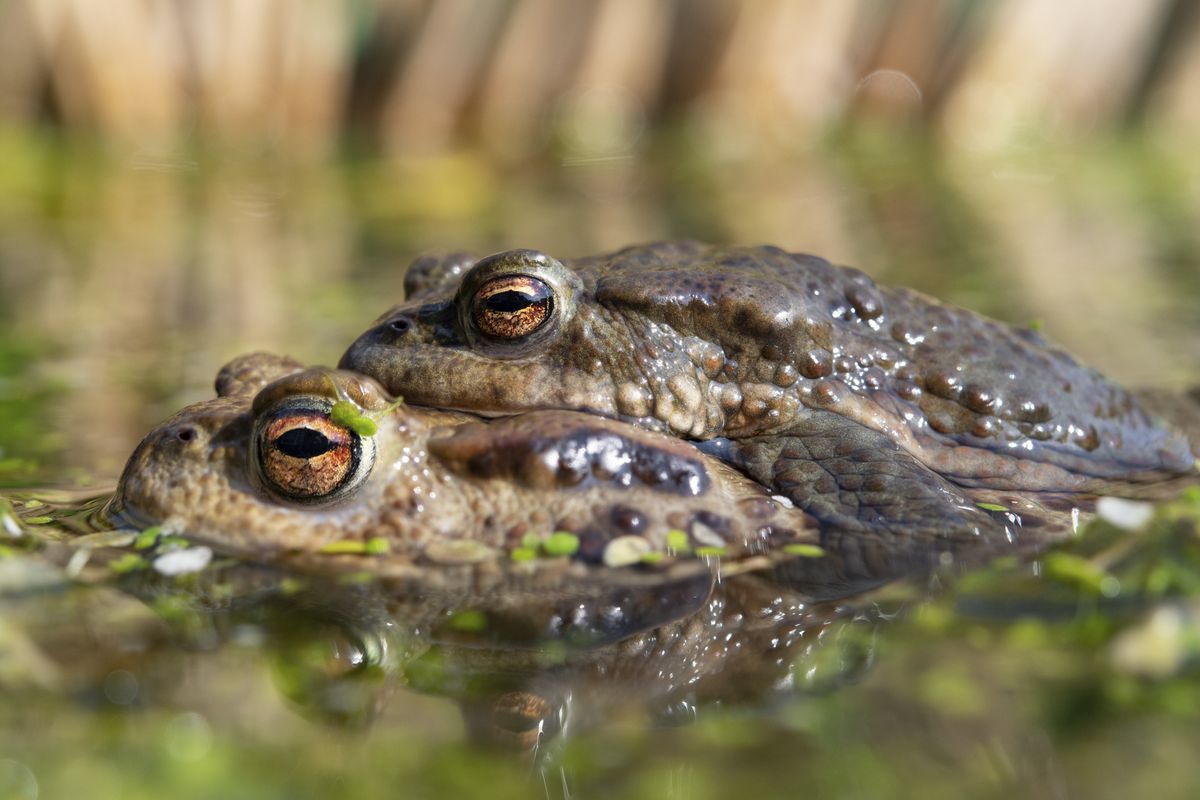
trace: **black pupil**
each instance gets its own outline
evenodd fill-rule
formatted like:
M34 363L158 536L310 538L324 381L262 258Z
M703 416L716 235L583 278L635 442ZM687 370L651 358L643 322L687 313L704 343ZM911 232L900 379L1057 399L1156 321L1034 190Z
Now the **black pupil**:
M493 311L508 313L522 310L532 305L546 302L544 298L535 298L521 292L513 290L508 290L489 296L485 301L488 308Z
M327 452L334 448L335 444L325 436L317 431L304 427L299 427L288 430L274 440L275 447L281 452L289 456L302 459L311 459Z

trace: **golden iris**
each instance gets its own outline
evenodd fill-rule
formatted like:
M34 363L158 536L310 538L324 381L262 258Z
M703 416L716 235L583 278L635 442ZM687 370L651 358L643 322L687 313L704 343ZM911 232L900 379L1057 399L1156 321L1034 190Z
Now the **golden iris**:
M345 486L357 471L361 450L357 434L331 422L324 413L302 409L286 409L260 428L258 454L262 475L275 491L287 497L298 500L313 500L330 496Z
M550 319L553 309L553 291L545 282L528 275L513 275L494 278L486 282L476 291L473 301L473 322L481 333L491 338L512 340L526 336L538 329Z

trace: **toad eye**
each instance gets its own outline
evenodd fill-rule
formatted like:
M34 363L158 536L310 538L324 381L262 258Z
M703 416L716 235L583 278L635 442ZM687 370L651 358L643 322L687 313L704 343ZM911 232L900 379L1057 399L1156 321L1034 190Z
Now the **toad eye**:
M290 403L269 412L259 419L254 442L254 457L264 482L271 491L285 498L301 502L313 502L332 499L358 486L369 474L374 458L374 445L371 439L332 422L327 409L318 400L302 404Z
M512 275L494 278L484 283L476 290L472 302L472 319L479 332L492 338L510 340L526 336L538 329L551 318L554 308L554 293L550 286L541 280L527 275Z

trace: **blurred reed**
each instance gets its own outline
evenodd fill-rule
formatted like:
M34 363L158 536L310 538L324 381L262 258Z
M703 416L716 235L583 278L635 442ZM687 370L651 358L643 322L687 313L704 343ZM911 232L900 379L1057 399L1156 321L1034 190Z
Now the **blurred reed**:
M0 119L12 123L48 122L150 150L201 140L265 147L301 156L326 154L347 138L379 144L387 153L431 152L476 143L512 159L563 146L568 157L602 160L640 141L647 124L692 122L720 148L802 147L848 120L866 119L931 131L952 148L978 149L1034 140L1061 141L1137 122L1185 139L1200 132L1200 15L1193 0L914 0L884 4L869 0L132 0L9 0L0 3Z

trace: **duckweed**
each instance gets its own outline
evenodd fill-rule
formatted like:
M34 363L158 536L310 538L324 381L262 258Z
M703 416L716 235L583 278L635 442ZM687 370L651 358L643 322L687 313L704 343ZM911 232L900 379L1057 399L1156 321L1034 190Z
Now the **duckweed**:
M187 547L191 544L186 538L177 534L171 534L166 536L160 537L157 543L160 550L178 549Z
M162 531L161 525L155 525L145 529L139 533L134 542L134 548L138 550L144 550L153 547Z
M689 537L685 531L678 529L672 529L667 531L666 538L667 547L677 551L685 551L689 549Z
M379 538L365 541L349 540L340 540L328 543L320 548L319 552L325 554L352 554L375 555L388 552L389 546L387 541Z
M975 505L981 509L994 512L1007 512L1011 510L1008 507L998 504L983 502L979 502Z
M697 556L705 557L724 556L727 552L727 548L723 546L706 545L698 547L694 551Z
M580 542L578 536L566 531L556 531L547 538L542 544L543 549L547 555L560 557L572 555L579 550Z
M825 551L819 545L804 543L794 543L786 545L782 548L785 554L811 558L819 558L825 556Z
M358 406L348 399L343 399L336 402L330 410L330 419L333 423L347 428L362 436L373 436L378 430L377 424L360 410Z
M552 557L569 557L578 551L580 544L578 535L564 530L559 530L545 537L532 533L527 533L522 537L520 546L513 551L512 556L513 560L521 561L535 558L540 554ZM526 551L531 555L525 555Z
M144 569L148 566L148 562L141 556L135 553L126 553L109 563L109 567L114 573L123 574Z
M387 554L390 550L390 542L386 539L382 537L375 537L367 541L364 546L364 553L371 555L382 555Z
M515 562L524 562L534 560L537 556L537 551L532 548L526 547L517 547L511 551L510 556L511 560Z
M330 411L330 420L336 424L351 430L360 436L367 437L374 436L378 431L377 419L389 414L403 403L403 397L398 397L383 409L373 414L365 412L343 392L332 375L327 375L330 383L338 399L333 405Z

